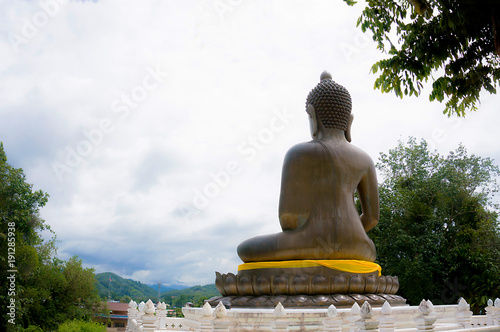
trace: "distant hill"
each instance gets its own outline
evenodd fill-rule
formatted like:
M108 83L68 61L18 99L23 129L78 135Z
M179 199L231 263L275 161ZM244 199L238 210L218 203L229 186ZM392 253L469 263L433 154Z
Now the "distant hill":
M105 299L117 300L123 302L128 302L132 299L138 303L150 299L157 303L158 299L158 286L144 284L140 282L123 278L111 272L97 273L95 277L97 284L97 288L100 296ZM178 285L162 285L160 299L171 306L180 307L184 306L187 302L191 302L196 305L203 305L204 300L214 296L221 296L214 284L202 286L194 286L189 288L179 289L173 289L173 287L180 288L184 286Z
M105 299L119 300L126 303L132 299L137 302L144 301L151 299L156 302L158 297L158 292L147 285L140 282L129 279L125 279L111 272L106 272L102 273L96 274L95 278L97 282L97 288L100 296Z
M160 293L163 293L172 290L178 290L188 288L187 286L180 285L176 284L164 285L162 284L161 286ZM157 292L158 290L158 285L156 284L146 284Z
M188 302L192 302L196 306L200 306L204 304L204 300L208 299L214 296L220 296L220 294L216 288L215 284L210 284L203 286L195 286L188 288L180 290L171 290L161 294L160 299L166 303L174 307L180 307L184 306Z

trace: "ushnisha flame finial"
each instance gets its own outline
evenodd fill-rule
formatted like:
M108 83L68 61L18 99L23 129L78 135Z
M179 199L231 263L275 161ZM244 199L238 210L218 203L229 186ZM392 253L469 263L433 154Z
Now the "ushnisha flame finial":
M332 79L332 77L331 73L326 70L324 70L321 75L320 77L320 81L322 81L328 79Z

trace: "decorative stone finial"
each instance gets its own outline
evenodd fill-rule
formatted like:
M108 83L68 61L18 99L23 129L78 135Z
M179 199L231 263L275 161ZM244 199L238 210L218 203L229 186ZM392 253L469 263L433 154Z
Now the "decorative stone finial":
M388 315L392 314L392 308L389 303L388 301L385 301L382 307L381 312L384 315Z
M487 304L488 307L492 307L493 305L493 300L492 299L488 299Z
M372 308L368 301L365 301L361 307L360 312L360 316L365 319L370 319L373 315Z
M211 316L212 314L212 308L208 302L205 302L204 306L202 308L201 312L203 316Z
M146 303L145 306L145 313L151 315L153 315L155 313L155 309L154 304L151 300L150 298Z
M360 313L360 308L357 302L355 302L351 308L351 314L355 315L359 315Z
M135 301L131 300L128 305L129 308L132 309L136 309L137 307L137 303Z
M146 304L145 305L144 301L141 301L138 306L138 308L140 312L144 312Z
M332 318L337 316L337 310L336 308L333 304L329 306L327 313L327 317L331 317Z
M157 308L160 310L166 310L166 304L164 302L160 302L159 304L158 302Z
M430 309L431 314L433 311L434 313L434 307L433 303L429 300L427 300L427 304Z
M322 81L328 79L332 79L332 75L326 70L324 70L321 75L320 77L320 81Z
M419 306L419 311L420 311L422 315L428 315L432 312L432 308L429 306L429 302L431 301L422 300Z
M281 303L280 301L276 306L273 313L275 317L282 317L286 316L286 312L285 309Z
M218 305L216 307L214 311L217 318L223 318L227 317L227 311L225 307L221 301L220 301Z
M459 300L458 305L458 311L462 311L465 312L470 311L470 306L462 296Z
M494 302L494 306L497 308L500 308L500 298L496 298Z

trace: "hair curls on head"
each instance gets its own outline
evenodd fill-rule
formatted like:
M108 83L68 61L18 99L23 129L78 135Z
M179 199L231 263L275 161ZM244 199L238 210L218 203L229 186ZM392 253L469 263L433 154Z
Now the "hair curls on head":
M346 131L348 126L349 118L352 107L351 97L347 89L333 81L331 75L326 71L322 73L320 82L309 94L306 101L306 105L313 105L321 122L325 128L338 129Z

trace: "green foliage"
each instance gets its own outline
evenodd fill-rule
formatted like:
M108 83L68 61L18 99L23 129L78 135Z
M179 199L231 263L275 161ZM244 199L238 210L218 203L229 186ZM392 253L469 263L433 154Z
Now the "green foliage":
M148 299L157 300L158 292L149 286L130 279L125 279L111 272L96 274L97 287L99 291L99 295L103 298L109 298L127 303L131 300L138 302L142 301L146 302ZM164 292L160 295L160 300L172 307L182 308L187 302L191 302L194 306L198 307L203 306L204 301L214 296L221 296L214 284L202 286L195 286L180 290L171 290ZM108 281L111 277L111 282ZM177 315L181 314L180 311Z
M477 109L480 91L483 89L495 95L497 85L500 81L500 2L493 0L474 1L465 0L369 0L358 22L363 32L370 30L380 50L388 53L389 57L374 64L372 68L373 73L381 72L375 83L375 87L383 92L393 91L398 97L419 95L424 83L432 77L433 83L429 100L446 101L444 113L464 116L467 111ZM343 0L350 5L354 4L352 0ZM497 35L495 42L495 30Z
M38 232L50 229L39 216L39 209L45 205L49 195L40 190L34 192L31 184L27 183L23 170L14 168L8 164L2 143L0 143L0 218L1 222L0 237L0 248L1 252L0 261L0 277L2 281L6 280L8 270L17 270L20 277L24 279L29 278L39 265L40 261L48 258L53 248L53 242L45 243ZM15 239L15 251L12 256L8 258L8 245L9 239ZM3 287L0 296L4 296L8 292Z
M44 330L53 330L65 320L76 318L90 319L100 306L100 302L94 282L94 273L92 269L83 269L81 260L74 257L67 261L62 261L56 258L55 238L44 240L41 231L52 231L39 216L39 209L45 205L49 196L41 190L33 191L31 184L27 183L24 172L9 165L2 144L0 143L0 252L0 304L4 309L11 299L15 300L15 318L6 316L6 311L2 311L4 328L11 327L24 327L33 332L39 327ZM15 252L8 252L10 238L15 241ZM7 276L15 276L15 288L11 289ZM13 319L16 325L8 324L8 319Z
M192 304L198 307L203 306L205 300L215 296L221 296L214 284L208 284L210 285L200 286L198 285L193 287L181 290L172 290L161 294L161 300L173 307L183 307L188 302L194 303Z
M384 269L385 274L398 276L400 281L400 293L416 306L423 299L431 299L435 304L456 303L459 297L464 297L476 313L485 305L487 298L500 297L500 227L498 221L497 207L492 203L492 196L498 189L496 178L500 172L491 159L468 155L463 145L445 157L429 151L425 141L417 142L412 137L406 145L401 142L387 154L382 154L377 165L383 176L379 191L380 195L381 215L379 225L370 233L378 252L378 262Z
M2 311L4 325L10 319L17 319L24 314L24 305L26 300L22 295L24 289L22 285L28 282L43 262L50 257L54 247L53 241L44 242L39 232L50 229L39 216L39 209L45 205L49 195L40 190L34 191L31 184L26 182L26 177L22 169L17 169L8 164L2 143L0 143L0 250L0 305L4 309L12 298L16 300L16 308L15 317L5 316L7 311ZM11 289L7 277L15 277L15 289Z
M182 307L176 307L175 310L175 317L184 317L182 310Z
M93 269L85 268L82 267L82 261L76 257L72 257L67 261L62 261L55 258L50 262L41 266L29 281L24 286L24 295L26 299L25 308L26 313L20 320L25 324L35 324L45 328L53 329L59 325L60 323L69 319L91 319L101 303L95 285Z
M43 332L43 331L40 327L32 325L30 325L26 328L22 328L21 327L20 332Z
M59 332L102 332L106 331L106 327L103 325L96 322L85 321L81 320L71 320L73 321L68 321L61 324L57 330Z
M143 301L145 302L149 299L154 300L158 298L158 292L149 286L130 279L125 279L111 272L104 272L96 275L95 278L97 282L97 287L99 294L102 298L106 298L116 300L127 303L131 300L138 302ZM111 277L111 282L109 281Z
M100 296L107 299L111 293L111 298L123 302L128 303L131 299L137 302L157 299L158 293L151 287L136 281L125 279L111 272L106 272L95 275ZM176 309L176 317L183 317L181 309L190 301L196 307L200 307L204 305L205 300L215 296L221 296L213 283L209 285L201 286L199 285L180 290L170 290L162 293L159 300L164 302L169 306ZM111 276L111 284L109 281Z

